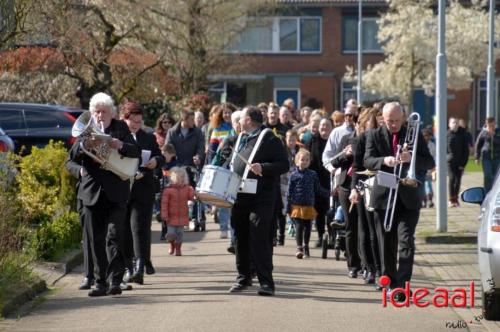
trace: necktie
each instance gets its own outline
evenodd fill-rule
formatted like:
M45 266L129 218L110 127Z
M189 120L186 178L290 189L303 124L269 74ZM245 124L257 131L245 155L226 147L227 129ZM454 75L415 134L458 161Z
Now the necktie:
M397 133L393 133L392 142L393 155L396 156L397 152L398 139L398 135Z

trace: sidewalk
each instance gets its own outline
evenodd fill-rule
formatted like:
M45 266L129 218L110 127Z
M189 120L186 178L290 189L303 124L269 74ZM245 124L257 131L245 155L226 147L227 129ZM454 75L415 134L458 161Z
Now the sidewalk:
M477 230L479 226L478 216L480 211L479 205L461 202L461 208L448 208L448 232L439 234L436 230L436 209L422 209L416 235L417 244L415 265L421 268L425 276L437 287L443 287L450 289L457 287L463 287L468 288L470 281L474 281L475 287L475 309L453 309L467 324L470 329L480 324L490 331L500 331L500 323L488 321L481 319L481 289L480 276L477 255ZM462 190L483 185L482 173L476 172L464 174L461 188Z

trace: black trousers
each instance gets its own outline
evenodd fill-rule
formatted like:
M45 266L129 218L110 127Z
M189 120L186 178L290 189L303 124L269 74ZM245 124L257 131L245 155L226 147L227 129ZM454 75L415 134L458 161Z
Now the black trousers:
M349 200L350 191L340 188L339 193L339 200L343 210L346 221L346 247L347 265L349 270L359 270L361 265L359 253L358 248L358 222L357 209L353 207L350 213L349 211L351 202Z
M153 202L147 204L139 202L136 200L130 200L127 205L127 209L125 237L125 254L127 263L127 267L132 264L132 258L135 257L136 259L141 258L149 262L151 258L151 230L152 216Z
M90 237L88 233L88 229L85 225L85 218L83 210L83 204L81 200L77 199L77 212L78 210L82 231L82 245L83 257L84 277L91 279L95 279L94 272L94 266L92 256L92 252L91 248Z
M296 240L297 248L300 250L305 247L309 247L310 235L311 237L312 220L308 220L297 218L293 218L294 224L295 222L296 232Z
M123 230L126 214L126 202L114 203L109 201L103 192L99 198L97 203L92 206L83 206L82 212L85 217L85 226L87 230L97 277L95 282L99 285L104 285L108 280L114 285L119 285L122 280L124 272L123 237Z
M376 209L374 214L375 218L375 225L381 252L382 274L388 276L391 280L390 288L400 287L404 287L405 282L411 279L413 267L415 250L415 241L414 237L419 215L419 209L413 210L406 209L400 201L398 200L394 214L394 218L390 232L385 232L384 226L385 210ZM399 252L399 262L397 260Z
M316 196L318 197L315 197L315 208L317 212L317 216L315 221L317 230L318 238L320 239L322 238L325 231L326 215L328 208L329 203L328 198L320 197Z
M235 247L236 265L238 273L237 280L238 283L245 283L251 281L251 263L255 268L260 284L266 284L274 289L274 281L272 276L273 264L272 258L273 254L272 237L272 225L274 221L274 214L269 212L274 211L274 202L267 204L258 204L251 206L241 206L237 204L234 205L231 212L231 225L235 233Z
M365 204L363 196L356 205L358 216L358 230L359 252L361 262L361 266L371 272L375 272L378 268L380 271L380 258L377 240L377 238L373 221L373 213L367 210Z
M458 200L458 197L460 189L461 183L461 179L463 174L463 170L459 170L459 166L448 164L449 180L449 199L452 200Z
M280 236L284 237L286 229L286 219L284 215L283 214L283 204L280 190L278 188L277 193L275 200L274 209L274 221L272 227L272 233L274 238L278 238L278 232Z

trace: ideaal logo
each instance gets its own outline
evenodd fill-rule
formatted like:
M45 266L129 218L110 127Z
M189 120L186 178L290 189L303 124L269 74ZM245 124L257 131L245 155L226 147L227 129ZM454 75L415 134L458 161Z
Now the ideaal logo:
M462 288L453 288L451 291L445 288L435 288L432 293L428 288L417 288L413 290L410 287L410 282L406 282L404 288L395 288L390 292L389 299L392 306L400 308L403 307L409 307L411 302L418 307L427 307L431 305L438 308L451 306L457 308L466 308L469 301L469 308L474 308L474 282L470 281L469 290ZM379 280L381 286L385 287L390 286L390 278L386 276L382 276ZM383 307L387 307L388 297L386 288L382 289L382 303ZM405 294L405 300L401 302L396 301L395 296L399 293Z

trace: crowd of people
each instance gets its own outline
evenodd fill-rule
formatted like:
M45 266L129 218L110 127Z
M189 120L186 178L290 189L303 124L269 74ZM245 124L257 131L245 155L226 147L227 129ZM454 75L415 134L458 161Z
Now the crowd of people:
M78 205L83 232L85 276L79 289L90 289L89 296L115 295L131 288L130 283L144 284L144 274L155 274L151 257L151 222L154 211L162 225L161 240L169 243L168 254L180 256L184 230L193 218L205 219L205 211L211 211L220 228L220 239L229 238L228 251L235 254L237 277L229 292L240 292L250 286L255 275L259 282L258 295L273 295L275 291L273 276L273 247L284 245L287 225L294 230L296 246L295 257L303 259L311 256L310 243L313 224L318 235L314 247L322 247L325 232L332 235L337 228L345 229L346 275L350 278L362 277L365 283L382 290L376 278L383 275L390 277L389 289L401 287L411 279L415 249L414 236L421 207L434 207L432 183L435 172L435 146L432 129L426 128L418 133L418 146L406 146L407 133L412 131L403 107L398 102L377 103L370 107L361 106L353 99L347 101L344 110L330 113L323 109L313 109L307 106L297 109L291 99L285 101L282 106L272 103L239 108L230 103L217 104L211 108L206 122L204 113L187 109L181 111L177 122L169 114L161 114L152 133L144 129L143 110L138 102L125 102L117 112L112 98L102 92L92 96L89 109L95 122L112 138L106 144L124 157L142 158L138 173L133 180L122 180L116 174L103 168L87 151L98 149L104 142L98 136L91 139L79 137L70 151L66 166L78 180ZM239 192L232 208L208 206L198 200L195 192L196 182L203 170L203 165L213 165L228 169L255 186L252 192ZM473 147L472 138L456 118L450 118L448 136L449 206L459 208L458 197L461 178ZM477 162L482 161L486 191L490 189L500 161L500 132L496 129L494 119L488 118L476 141L474 155ZM389 201L390 188L381 184L366 185L377 171L396 175L395 168L401 169L401 179L407 177L411 167L415 170L417 185L400 185L395 200ZM388 209L394 210L390 228L386 226ZM397 293L396 300L404 301L404 294Z

